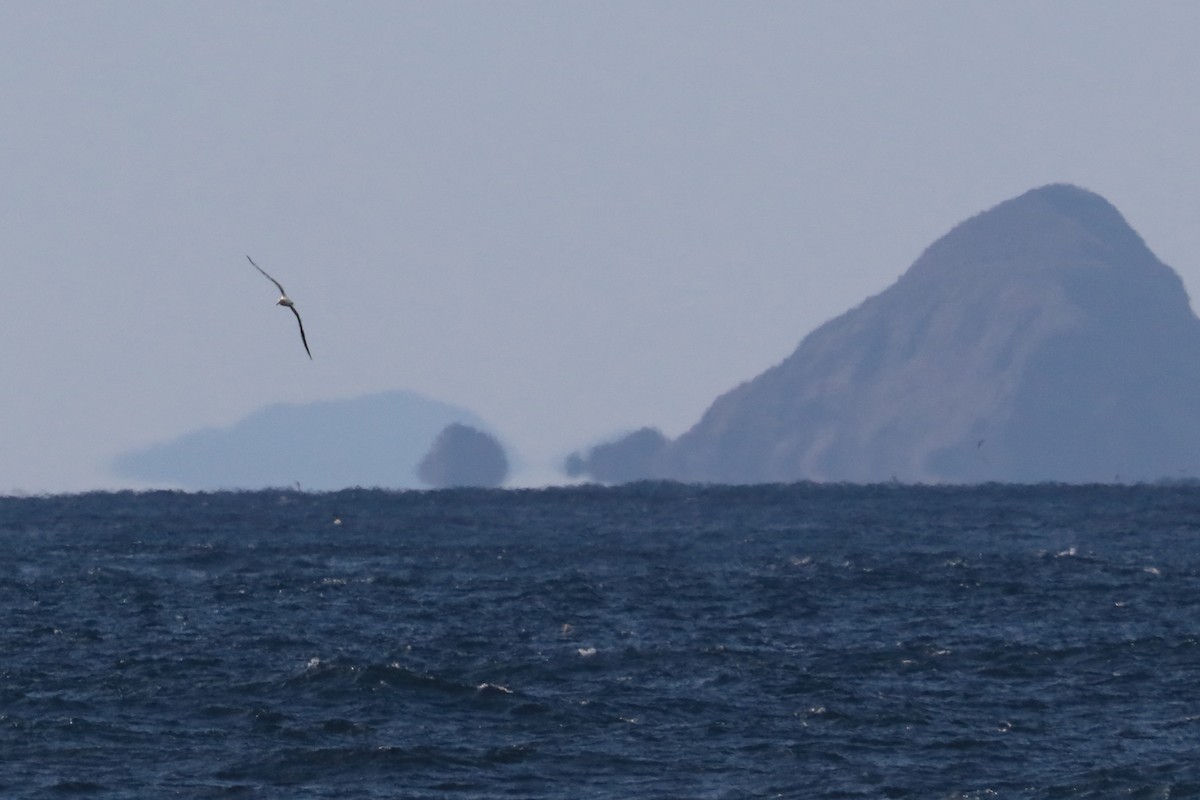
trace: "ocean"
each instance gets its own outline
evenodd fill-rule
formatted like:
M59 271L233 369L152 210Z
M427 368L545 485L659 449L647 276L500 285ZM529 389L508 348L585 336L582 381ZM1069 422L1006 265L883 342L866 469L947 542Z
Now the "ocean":
M1194 486L1004 486L948 487L811 485L710 487L647 483L614 488L582 487L508 491L116 493L0 498L0 792L4 798L729 798L1178 798L1200 796L1200 488Z

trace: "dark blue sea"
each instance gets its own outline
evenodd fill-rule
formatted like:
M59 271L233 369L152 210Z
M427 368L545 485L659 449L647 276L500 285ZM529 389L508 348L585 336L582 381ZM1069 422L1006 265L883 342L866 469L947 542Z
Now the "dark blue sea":
M0 796L7 798L828 798L1179 798L1200 796L1200 489L1194 486L1030 487L781 486L719 487L642 484L521 491L118 493L0 499Z

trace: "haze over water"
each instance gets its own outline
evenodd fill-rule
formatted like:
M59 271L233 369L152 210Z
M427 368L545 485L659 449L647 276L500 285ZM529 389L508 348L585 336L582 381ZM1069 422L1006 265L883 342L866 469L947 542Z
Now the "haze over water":
M117 455L209 426L227 426L271 404L339 400L404 389L470 409L496 429L531 482L557 480L561 458L582 446L648 424L676 437L695 422L714 397L784 358L807 332L889 286L929 243L963 218L1034 187L1061 180L1108 197L1194 294L1200 283L1200 178L1197 159L1200 5L1167 2L873 2L737 3L615 0L599 4L450 2L77 2L6 2L0 10L0 172L5 178L0 244L5 280L0 306L0 367L10 389L0 395L0 492L63 492L132 485L108 468ZM314 361L298 346L294 321L245 259L247 253L285 285L303 313Z

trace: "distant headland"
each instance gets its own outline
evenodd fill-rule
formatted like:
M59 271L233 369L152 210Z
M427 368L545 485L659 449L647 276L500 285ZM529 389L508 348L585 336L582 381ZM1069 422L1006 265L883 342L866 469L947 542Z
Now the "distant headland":
M118 475L189 489L252 488L298 485L305 489L333 490L349 487L424 488L429 485L417 475L419 462L430 453L440 433L453 424L466 426L483 432L489 428L474 412L410 392L392 391L344 400L268 406L227 427L193 431L174 440L124 454L113 464Z

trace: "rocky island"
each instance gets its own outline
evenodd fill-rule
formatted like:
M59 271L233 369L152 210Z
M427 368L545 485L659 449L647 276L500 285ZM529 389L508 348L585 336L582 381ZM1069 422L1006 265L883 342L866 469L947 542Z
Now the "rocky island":
M1102 482L1171 479L1200 475L1200 326L1178 274L1160 261L1110 202L1090 191L1061 183L1034 189L965 221L931 245L891 287L812 331L784 361L717 398L696 425L675 440L657 442L643 431L635 443L616 442L573 457L575 473L599 479L665 478L693 482L745 483L807 480L862 482Z

